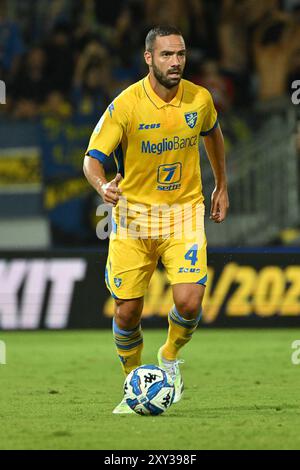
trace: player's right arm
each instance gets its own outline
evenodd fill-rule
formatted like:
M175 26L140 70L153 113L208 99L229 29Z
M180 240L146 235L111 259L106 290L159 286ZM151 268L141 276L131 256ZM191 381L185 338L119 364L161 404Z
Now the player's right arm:
M84 160L83 170L86 177L89 182L100 195L105 202L116 205L121 194L121 190L118 186L122 178L119 172L112 181L108 182L105 175L104 164L105 160L108 159L121 142L123 135L127 133L128 129L129 119L128 107L126 98L121 94L108 108L102 116L91 137L87 151Z
M108 182L106 181L104 166L96 159L92 158L88 156L85 156L83 168L84 173L88 181L94 188L102 198L105 203L109 203L115 206L117 204L122 191L118 186L122 178L122 176L118 173L112 181Z

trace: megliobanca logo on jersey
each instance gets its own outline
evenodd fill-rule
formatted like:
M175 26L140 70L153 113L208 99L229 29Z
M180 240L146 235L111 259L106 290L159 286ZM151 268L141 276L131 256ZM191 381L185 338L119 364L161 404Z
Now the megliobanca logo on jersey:
M186 122L190 128L194 128L196 124L198 116L198 113L196 112L192 112L194 113L185 113L185 118Z

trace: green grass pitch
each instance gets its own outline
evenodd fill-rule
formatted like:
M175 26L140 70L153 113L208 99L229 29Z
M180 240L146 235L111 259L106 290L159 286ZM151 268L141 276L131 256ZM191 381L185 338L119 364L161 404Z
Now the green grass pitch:
M136 415L112 415L112 410L122 397L123 376L113 345L110 331L11 333L0 332L0 340L5 341L7 350L7 365L0 365L0 449L102 449L109 450L138 449L150 450L251 449L300 449L299 423L300 417L300 365L292 365L292 342L300 338L300 330L203 330L199 328L191 342L181 354L186 363L181 367L186 389L183 399L160 417L143 417ZM166 330L145 330L144 335L145 342L143 363L156 363L156 351L165 339Z

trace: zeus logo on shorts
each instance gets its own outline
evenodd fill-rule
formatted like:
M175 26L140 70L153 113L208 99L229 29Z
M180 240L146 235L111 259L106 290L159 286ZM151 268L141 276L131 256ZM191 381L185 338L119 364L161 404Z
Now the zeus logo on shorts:
M200 273L200 268L186 268L182 267L181 269L180 267L178 273Z

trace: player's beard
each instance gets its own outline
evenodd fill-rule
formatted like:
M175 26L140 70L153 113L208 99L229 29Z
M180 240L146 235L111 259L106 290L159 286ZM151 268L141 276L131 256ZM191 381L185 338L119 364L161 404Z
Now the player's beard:
M163 86L168 89L171 89L179 84L182 77L183 70L179 67L174 68L173 71L179 73L178 77L173 77L167 76L170 74L171 70L170 70L165 74L156 66L153 60L152 61L152 65L153 73L157 81Z

